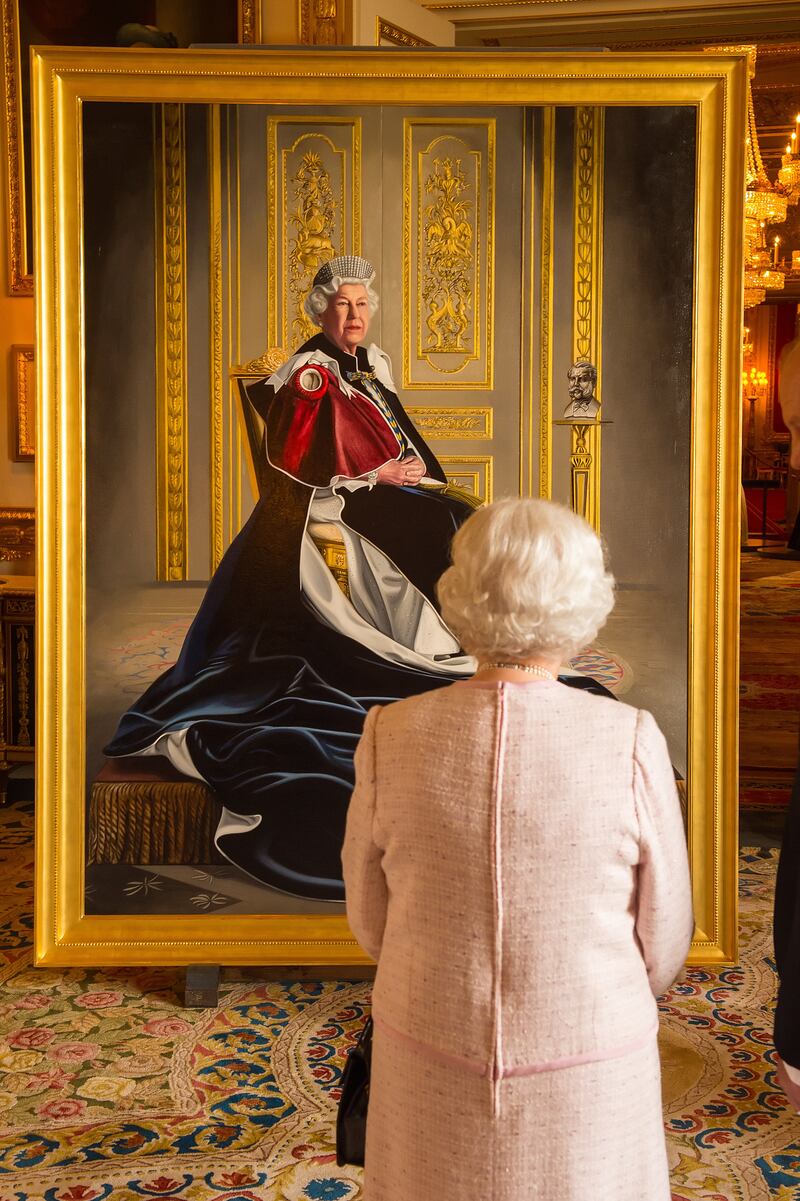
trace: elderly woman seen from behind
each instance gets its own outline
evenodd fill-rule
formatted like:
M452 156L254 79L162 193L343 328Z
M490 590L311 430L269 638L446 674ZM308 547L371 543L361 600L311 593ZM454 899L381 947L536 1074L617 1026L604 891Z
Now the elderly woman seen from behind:
M361 944L378 962L373 1007L375 1029L367 1136L365 1196L371 1201L462 1201L466 1196L505 1201L585 1201L598 1195L620 1201L670 1201L662 1116L655 999L670 986L684 963L693 928L687 853L680 808L665 741L650 713L558 683L558 665L593 639L613 606L613 587L598 538L586 523L564 507L542 500L504 500L475 513L453 539L453 564L438 585L444 619L479 662L474 678L370 711L356 756L356 788L351 801L343 857L349 923Z

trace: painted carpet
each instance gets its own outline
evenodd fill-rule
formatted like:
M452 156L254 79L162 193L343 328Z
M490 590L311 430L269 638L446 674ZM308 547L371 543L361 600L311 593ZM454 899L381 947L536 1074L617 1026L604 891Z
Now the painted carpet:
M31 810L16 804L0 811L0 871L7 884L0 912L0 1201L350 1201L362 1198L361 1171L334 1165L333 1122L342 1068L369 1006L369 985L339 982L227 983L217 1009L194 1011L181 1008L179 970L36 970L31 967ZM769 930L777 852L752 850L742 854L741 893L742 961L734 970L689 971L662 1003L665 1115L673 1179L673 1201L793 1201L800 1196L800 1123L776 1085L770 1035L775 980Z
M121 692L134 697L140 695L156 677L175 664L192 620L190 616L182 616L168 622L138 633L127 641L110 647L107 667L119 681ZM597 645L583 649L567 665L574 670L591 676L618 694L627 691L632 681L631 667L617 654L602 646Z

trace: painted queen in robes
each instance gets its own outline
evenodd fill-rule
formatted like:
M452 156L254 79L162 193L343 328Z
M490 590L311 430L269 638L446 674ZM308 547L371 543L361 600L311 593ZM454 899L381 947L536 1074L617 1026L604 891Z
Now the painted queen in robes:
M363 346L377 302L372 265L358 256L341 256L326 263L316 274L305 310L321 329L270 378L248 382L245 395L264 425L257 472L261 497L213 577L174 666L156 680L122 718L106 752L110 756L163 755L184 775L205 781L224 807L215 840L222 855L260 881L297 896L343 900L340 854L353 776L353 755L368 708L470 676L475 667L439 616L434 585L448 564L449 540L472 508L466 499L454 494L438 461L412 424L397 397L388 357L374 344ZM320 528L341 543L347 562L347 595L337 584L312 533Z
M363 346L378 299L372 287L375 271L365 259L349 255L332 259L316 273L305 309L320 329L271 377L248 382L244 393L264 426L257 470L260 499L214 575L174 666L160 676L125 714L105 751L109 756L162 755L185 776L205 781L224 807L214 841L225 858L269 886L306 898L343 900L340 857L347 809L354 780L353 756L368 709L472 675L475 668L439 615L434 585L449 564L449 541L475 505L448 484L442 467L411 422L397 396L388 356L374 344ZM333 536L347 558L347 592L342 591L319 550L318 530ZM606 691L579 675L568 682Z

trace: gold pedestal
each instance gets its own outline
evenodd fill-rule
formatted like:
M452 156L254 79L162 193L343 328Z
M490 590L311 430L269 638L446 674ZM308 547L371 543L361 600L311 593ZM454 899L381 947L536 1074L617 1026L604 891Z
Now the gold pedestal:
M601 434L602 426L613 422L601 420L586 421L562 419L553 424L571 427L570 469L571 489L571 509L582 517L599 533L600 527Z

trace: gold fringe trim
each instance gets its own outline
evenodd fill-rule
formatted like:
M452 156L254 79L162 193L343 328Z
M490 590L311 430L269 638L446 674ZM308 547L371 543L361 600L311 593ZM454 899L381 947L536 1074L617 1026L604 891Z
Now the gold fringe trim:
M94 783L91 789L88 862L144 864L217 863L225 861L215 847L213 839L220 813L220 805L204 785L192 782L142 781L101 782Z

